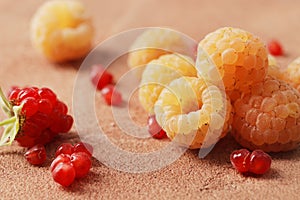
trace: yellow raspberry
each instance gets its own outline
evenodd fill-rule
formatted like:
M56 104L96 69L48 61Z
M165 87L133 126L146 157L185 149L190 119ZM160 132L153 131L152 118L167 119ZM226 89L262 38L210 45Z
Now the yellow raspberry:
M231 105L229 100L223 100L221 91L215 85L207 85L204 79L193 77L181 77L171 82L168 86L164 88L154 106L154 110L158 124L166 131L168 137L179 144L193 149L202 147L207 147L217 142L221 138L225 136L229 128L231 121Z
M268 152L272 151L274 152L291 150L297 148L300 141L300 135L299 131L300 127L300 93L295 89L284 81L268 76L267 76L263 82L257 83L251 86L249 93L243 94L241 98L237 99L233 105L235 112L232 125L232 134L237 141L243 146L250 149L261 149Z
M162 89L167 85L173 80L182 76L191 76L196 77L197 73L194 65L194 61L189 57L178 54L169 54L159 57L159 58L148 63L143 73L142 78L140 85L139 92L139 98L140 102L143 107L148 113L153 114L153 107Z
M87 15L85 8L80 2L72 0L52 0L44 3L37 11L34 15L31 22L31 40L34 46L50 60L54 62L64 62L80 58L86 55L91 48L94 29L92 25L91 20Z
M267 73L268 75L281 80L284 80L284 71L282 70L275 57L271 55L268 55L268 62L269 64L268 69L268 73Z
M199 70L208 70L202 68L203 62L206 62L207 57L199 55L204 52L199 50L202 48L210 57L216 66L223 80L226 91L229 95L234 90L242 90L246 87L255 83L260 82L264 79L267 73L268 61L268 56L266 48L263 42L259 38L248 32L237 28L226 27L217 30L209 34L199 43L198 48L198 52L196 65Z
M299 91L300 91L300 57L297 58L289 64L285 72L285 74L287 81Z
M136 68L136 73L138 78L140 78L144 69L146 64L150 62L151 60L159 58L161 55L173 53L181 53L187 55L192 52L192 44L185 39L180 33L170 30L166 29L161 29L155 28L157 29L151 29L144 32L138 37L130 48L130 52L128 56L128 65L131 69Z

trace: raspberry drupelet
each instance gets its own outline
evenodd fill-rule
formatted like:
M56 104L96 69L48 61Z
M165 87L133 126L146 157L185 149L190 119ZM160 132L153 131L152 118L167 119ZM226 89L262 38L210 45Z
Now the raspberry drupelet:
M270 152L286 151L297 148L300 141L300 93L294 88L287 83L269 76L267 76L264 81L250 86L248 92L244 93L241 98L237 99L233 105L235 112L232 125L232 134L237 141L244 147L251 149L259 149Z

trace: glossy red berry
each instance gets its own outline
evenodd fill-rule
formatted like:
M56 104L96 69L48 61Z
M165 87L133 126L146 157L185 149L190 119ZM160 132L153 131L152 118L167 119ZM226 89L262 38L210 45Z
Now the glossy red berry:
M44 146L40 144L34 146L28 150L26 152L24 155L28 162L33 165L42 165L45 161L47 156L46 155L46 151Z
M279 41L275 40L271 40L268 44L267 46L270 54L274 56L279 56L283 55L283 51L282 46Z
M101 93L105 101L108 105L118 106L122 104L122 102L123 102L121 93L118 90L117 91L113 85L108 85L104 87L101 91Z
M93 65L91 70L90 77L93 84L99 91L109 84L112 84L113 82L113 75L106 71L102 65Z
M67 163L71 164L71 158L69 154L61 154L57 156L52 162L50 166L50 171L52 172L59 163Z
M91 166L91 159L89 155L83 152L76 152L71 155L71 162L75 170L76 178L82 178L86 176L90 170Z
M235 169L241 173L244 173L249 171L250 159L250 152L246 149L241 149L239 150L233 151L230 156L230 160Z
M55 182L56 182L65 187L69 186L70 185L74 182L75 176L75 170L71 163L59 162L53 170L52 172L52 176Z
M74 152L83 152L90 156L91 157L93 153L93 147L89 144L81 142L74 145Z
M271 158L268 154L261 150L255 150L251 153L250 157L249 172L251 172L255 174L259 174L260 175L265 173L270 169L271 163L272 162Z
M149 116L147 121L147 125L148 131L151 135L153 138L160 139L167 138L166 132L160 127L156 120L156 119L155 115L151 115L153 116Z
M66 154L70 155L74 153L74 148L72 144L68 143L64 143L62 144L58 147L56 151L55 156L56 157L61 154Z

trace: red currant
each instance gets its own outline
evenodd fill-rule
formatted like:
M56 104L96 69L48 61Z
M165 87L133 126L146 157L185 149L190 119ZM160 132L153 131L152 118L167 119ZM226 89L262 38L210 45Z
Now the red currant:
M62 144L58 147L56 151L55 156L56 157L61 154L66 154L70 155L74 152L74 148L72 144L68 143L64 143Z
M91 159L89 155L83 152L76 152L71 155L71 162L75 170L76 176L76 178L81 178L85 177L88 173L91 167Z
M69 154L61 154L57 156L52 162L50 166L50 171L52 172L56 167L59 163L67 163L71 164L71 158Z
M249 171L255 174L259 174L260 175L265 173L270 169L271 163L271 158L268 154L261 150L256 150L252 152L250 156L250 160Z
M102 65L93 65L92 68L90 75L91 80L94 86L96 86L96 88L100 90L104 88L106 85L111 84L112 84L113 80L113 75L106 71Z
M248 172L249 171L250 157L250 152L246 149L241 149L239 150L233 151L230 156L230 159L232 164L235 168L238 171L242 173Z
M116 90L114 86L112 85L107 85L109 86L105 86L101 91L101 93L103 97L108 105L118 106L122 104L123 100L122 101L122 96L120 92Z
M93 147L89 144L81 142L79 144L78 142L75 146L74 144L74 152L83 152L87 154L91 157L93 153Z
M52 176L55 182L56 182L65 187L66 187L72 184L75 178L75 170L71 163L59 162L53 170L52 172Z
M153 138L160 139L167 138L166 132L160 127L156 120L156 119L155 115L151 115L153 116L149 116L147 121L148 131L151 135Z
M267 46L270 54L274 55L275 56L279 56L283 55L283 51L282 46L279 42L280 41L275 40L271 40L268 44Z
M46 158L46 151L44 146L40 144L38 144L29 149L24 155L28 162L33 165L41 165L45 162Z

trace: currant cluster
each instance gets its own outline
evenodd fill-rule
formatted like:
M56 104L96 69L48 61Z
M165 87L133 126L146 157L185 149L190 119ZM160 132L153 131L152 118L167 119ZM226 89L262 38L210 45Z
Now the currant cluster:
M93 149L91 145L82 142L74 145L68 143L64 143L59 146L56 152L56 157L53 161L50 167L50 170L52 174L54 181L61 185L66 187L70 185L74 182L75 178L82 178L86 176L90 170L92 164L91 160Z
M235 151L231 153L230 158L231 162L235 169L241 173L245 173L249 172L255 174L261 175L265 173L270 169L271 163L272 162L271 158L268 154L261 150L255 150L251 153L246 149L241 149Z
M122 104L122 97L121 93L117 90L113 84L113 75L106 70L104 68L102 65L98 64L99 65L93 65L91 71L90 76L92 84L98 89L96 90L101 90L102 97L103 97L107 105L118 106Z
M25 147L31 147L37 144L45 144L51 141L59 133L66 133L71 129L73 122L73 118L69 115L67 106L57 98L56 94L50 88L43 88L31 87L19 88L15 87L9 92L8 101L1 90L2 107L10 119L0 122L0 126L5 124L6 128L2 136L0 145L9 144L14 140L18 141L19 145Z

